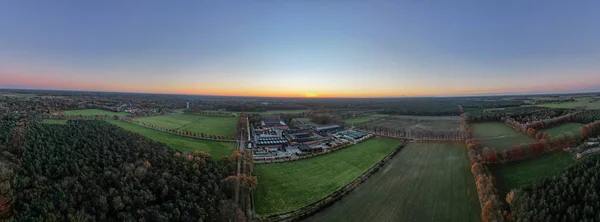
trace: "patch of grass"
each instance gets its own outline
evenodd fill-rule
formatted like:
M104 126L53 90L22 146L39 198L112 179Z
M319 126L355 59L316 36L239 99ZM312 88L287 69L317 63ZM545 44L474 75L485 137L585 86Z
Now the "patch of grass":
M109 118L114 116L115 114L120 116L123 117L129 114L130 113L122 112L113 112L104 110L96 109L83 109L81 110L67 110L63 112L64 115L71 116L75 116L79 115L86 116L105 115L109 116Z
M587 109L600 109L600 101L590 102L590 98L580 98L582 99L578 99L574 102L556 103L549 103L537 105L540 106L552 108L573 108L584 107Z
M345 119L346 124L352 124L350 125L358 124L370 121L381 118L389 116L388 114L374 114L370 115L353 118Z
M584 124L578 123L567 123L551 128L542 130L542 132L548 133L551 136L556 136L569 133L569 134L578 135L580 134L580 127L584 126Z
M476 138L484 145L497 151L500 152L506 149L511 149L511 145L516 145L524 143L530 143L535 141L534 139L527 136L516 131L504 124L499 122L487 122L483 123L479 123L471 124L474 136Z
M41 123L46 124L66 124L68 120L61 120L47 119L43 119L41 122Z
M201 116L199 115L175 114L171 115L157 116L135 118L135 120L146 123L156 125L160 127L171 129L176 129L184 131L189 131L219 135L230 136L235 136L236 132L236 125L238 118L234 117Z
M140 134L156 141L165 143L171 148L182 151L196 151L196 150L208 152L216 159L217 159L223 156L229 156L236 148L236 142L225 142L205 140L198 139L180 136L167 133L143 127L123 121L117 120L106 120L109 122L123 128Z
M328 195L360 175L374 164L393 151L403 141L387 138L374 138L333 153L297 161L281 163L255 165L254 173L258 178L258 185L254 193L256 208L257 213L264 216L293 210L318 200Z
M311 221L460 221L479 221L480 209L477 192L466 153L468 149L461 143L411 143L405 147L388 163L365 182L361 184L345 197L307 220Z
M488 165L496 180L497 187L503 196L512 189L549 177L555 175L576 161L565 151L558 151L546 154L536 158L520 161L504 164L496 164Z
M246 113L257 114L292 114L306 112L309 110L269 110L265 112L248 112Z

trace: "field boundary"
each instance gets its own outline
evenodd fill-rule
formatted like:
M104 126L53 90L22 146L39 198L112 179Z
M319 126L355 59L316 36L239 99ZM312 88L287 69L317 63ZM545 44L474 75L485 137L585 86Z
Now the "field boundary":
M354 189L357 186L365 181L382 167L406 146L410 141L405 140L395 149L359 176L327 196L310 204L291 211L272 215L261 218L255 218L261 221L271 222L274 221L295 221L303 219L316 213L329 206L335 202L341 199Z
M216 139L201 137L194 136L182 134L175 133L164 130L162 130L147 126L133 122L122 119L119 120L122 121L133 124L139 126L154 130L162 132L180 136L198 139L207 140L217 141L226 142L238 142L238 140L228 140Z

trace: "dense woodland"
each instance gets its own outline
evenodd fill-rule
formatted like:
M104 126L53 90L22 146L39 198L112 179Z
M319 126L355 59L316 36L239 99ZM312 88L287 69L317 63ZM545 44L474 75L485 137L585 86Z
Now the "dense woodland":
M514 219L521 221L600 221L600 214L598 210L600 207L600 156L593 156L572 166L560 174L517 189L513 191L507 196L507 200L510 204Z
M240 158L240 153L216 161L206 153L181 154L161 143L155 142L138 134L130 132L102 121L70 120L67 125L61 125L29 123L25 125L17 151L13 146L15 137L11 133L10 125L15 125L14 121L0 121L3 154L17 157L12 186L12 209L13 219L27 221L38 221L42 220L63 221L71 220L82 221L128 221L144 219L154 221L227 221L244 214L232 199L234 190L231 181L236 181L234 161ZM256 178L243 176L243 185L249 190L256 185Z

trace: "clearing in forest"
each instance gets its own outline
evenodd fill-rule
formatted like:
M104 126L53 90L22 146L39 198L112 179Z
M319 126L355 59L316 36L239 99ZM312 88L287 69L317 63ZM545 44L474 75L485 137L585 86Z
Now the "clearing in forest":
M584 126L584 124L578 123L567 123L555 127L542 130L542 132L547 133L551 136L557 136L568 133L574 135L579 135L580 133L580 127Z
M217 159L223 156L229 156L236 148L236 142L226 142L206 140L198 139L176 135L155 130L140 126L120 120L106 120L109 122L123 128L140 134L156 141L165 143L171 148L182 151L201 151L208 152L213 158Z
M255 165L254 174L258 179L258 185L254 192L254 198L257 213L264 216L290 211L306 205L325 197L346 184L360 175L398 147L403 141L389 138L373 138L332 153L297 161L280 163Z
M97 109L82 109L80 110L68 110L61 112L65 115L70 116L79 116L77 115L86 116L105 115L106 115L110 118L116 115L123 117L130 114L129 113L123 112L115 112Z
M493 174L496 181L496 186L502 196L503 196L512 189L537 181L544 178L550 177L557 174L575 162L572 156L563 151L556 151L536 158L520 161L504 164L490 164L489 167Z
M349 118L344 120L346 124L355 125L353 124L358 124L374 120L390 116L387 114L369 114L371 115L367 115L353 118Z
M197 115L177 114L170 115L166 115L136 118L134 120L158 126L164 128L185 131L226 136L235 136L236 132L236 124L239 118L235 117L203 116Z
M365 182L359 185L345 197L312 217L308 218L307 221L455 221L459 222L468 221L479 221L480 207L474 180L470 170L466 147L461 143L439 143L426 142L422 143L412 143L403 148L394 158Z
M476 123L471 125L473 132L475 138L480 141L483 145L493 149L498 152L509 149L514 145L518 145L524 143L530 143L536 141L529 137L514 130L508 126L500 122L485 122L483 123Z

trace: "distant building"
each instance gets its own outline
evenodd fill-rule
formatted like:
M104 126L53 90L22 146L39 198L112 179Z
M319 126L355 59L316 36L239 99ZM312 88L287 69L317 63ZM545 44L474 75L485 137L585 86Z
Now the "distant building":
M282 130L286 130L290 128L286 125L286 123L281 120L275 119L272 120L262 120L261 123L261 127L264 129L269 129L274 128Z
M338 125L329 125L331 126L316 127L315 130L318 133L322 135L324 135L337 132L338 131L343 130L343 127Z
M186 102L186 109L189 109L190 102Z

